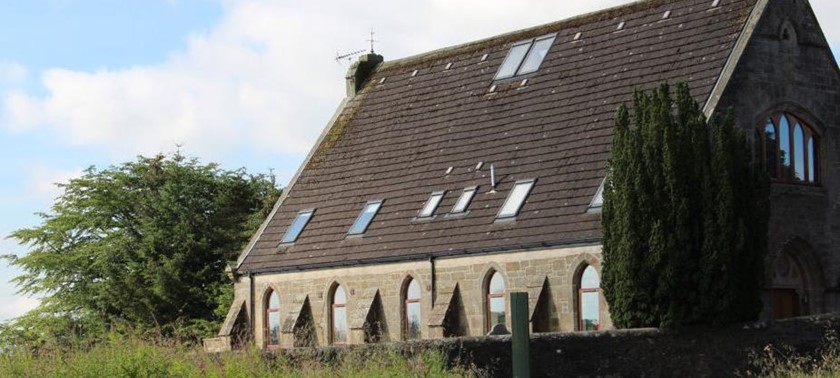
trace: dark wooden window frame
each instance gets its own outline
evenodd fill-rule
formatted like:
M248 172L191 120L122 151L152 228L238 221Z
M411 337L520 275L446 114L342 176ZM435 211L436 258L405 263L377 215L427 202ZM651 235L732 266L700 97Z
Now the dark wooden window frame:
M271 333L270 322L270 313L280 313L282 306L274 307L270 307L271 296L276 294L275 290L271 289L267 294L265 298L265 339L265 343L267 348L271 349L275 349L279 348L280 342L279 339L277 344L271 344L270 331ZM278 296L278 302L279 300L279 294Z
M600 330L600 324L600 288L586 288L588 289L578 288L578 312L577 316L578 320L578 331L586 331L583 316L583 294L588 293L597 293L599 298L599 310L595 330ZM578 287L582 286L580 282ZM582 273L580 281L582 280Z
M403 298L404 298L403 305L403 338L406 340L410 340L409 333L408 308L409 304L414 303L421 303L422 298L409 298L408 294L411 284L417 280L409 275L406 281Z
M819 186L821 181L820 168L820 136L807 122L791 113L784 111L777 111L763 117L756 127L757 134L759 138L759 149L761 165L770 174L770 170L767 166L767 138L765 132L768 120L772 120L776 137L775 166L775 174L770 176L773 182L800 185ZM788 117L788 138L790 157L791 177L782 177L781 144L781 117ZM815 172L810 172L810 165L808 161L804 162L804 181L795 180L796 155L797 147L803 151L803 156L806 160L809 154L808 143L813 138L814 151L809 151L812 157ZM803 135L802 146L796 146L794 135L794 131L798 123L802 129Z

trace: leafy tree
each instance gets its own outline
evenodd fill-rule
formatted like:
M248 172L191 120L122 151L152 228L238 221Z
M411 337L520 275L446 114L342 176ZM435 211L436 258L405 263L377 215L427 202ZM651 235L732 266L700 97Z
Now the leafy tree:
M619 108L605 187L602 218L603 240L603 289L616 327L677 327L688 324L718 324L754 319L761 309L760 292L763 280L763 262L766 255L769 181L763 171L754 167L744 131L735 128L731 114L707 120L690 94L687 84L678 84L675 102L668 86L663 84L659 89L648 93L636 92L633 104L633 115L624 104Z
M176 154L171 156L140 157L135 161L101 170L94 167L88 168L82 177L61 185L64 193L55 201L50 214L39 214L43 221L40 225L15 231L11 236L31 248L24 256L5 256L10 262L25 272L14 279L22 294L43 295L40 307L4 328L5 334L40 343L75 336L101 334L116 327L130 327L135 330L150 330L169 335L179 328L219 319L215 310L230 284L224 273L227 262L234 258L266 215L279 194L272 179L262 175L249 175L244 170L226 171L213 164L201 165L198 161Z

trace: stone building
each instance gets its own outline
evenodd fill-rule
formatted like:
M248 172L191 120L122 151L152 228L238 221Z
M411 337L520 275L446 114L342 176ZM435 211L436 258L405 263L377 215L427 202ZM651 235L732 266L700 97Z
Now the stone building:
M231 274L235 281L235 299L219 338L206 340L207 349L229 349L245 333L261 348L322 345L486 334L499 324L509 323L507 292L528 291L532 331L537 333L611 328L609 312L600 290L600 189L604 179L615 110L638 89L650 89L662 82L686 81L707 115L732 108L739 126L754 131L755 152L774 179L764 317L783 317L840 310L840 162L837 143L840 138L840 77L838 67L807 0L649 0L390 62L377 55L364 55L347 72L347 96L262 227L241 254Z

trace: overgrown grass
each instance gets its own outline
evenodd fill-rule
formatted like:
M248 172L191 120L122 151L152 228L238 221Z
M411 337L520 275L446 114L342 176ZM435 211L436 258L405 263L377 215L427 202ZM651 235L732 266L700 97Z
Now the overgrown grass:
M753 372L745 374L746 377L756 377L779 378L787 377L794 378L829 377L840 377L840 340L834 330L828 330L823 343L814 354L801 354L792 347L783 345L777 346L771 344L766 346L761 353L757 353L752 356Z
M281 354L266 355L256 349L213 355L191 347L183 347L172 343L160 341L156 342L115 337L88 349L35 351L19 348L0 355L0 376L5 377L275 377L467 377L479 376L474 371L460 368L447 368L444 358L440 353L428 350L410 357L383 350L365 353L350 351L340 354L336 361L325 362L310 358L295 358L294 362L286 360Z

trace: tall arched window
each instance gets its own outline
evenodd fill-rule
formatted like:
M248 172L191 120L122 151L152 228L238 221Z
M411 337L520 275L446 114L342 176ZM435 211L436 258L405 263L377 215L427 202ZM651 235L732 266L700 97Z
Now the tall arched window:
M818 135L803 121L790 113L775 113L767 118L763 125L758 128L761 152L768 175L778 182L815 184L819 182L818 145Z
M579 311L578 316L578 330L598 330L600 326L600 279L596 270L593 266L589 265L584 270L580 277L578 299L578 307Z
M404 317L403 321L404 325L404 335L405 339L417 339L421 338L421 289L420 285L416 279L409 277L409 282L406 288L404 298Z
M265 326L266 336L265 334L267 348L275 348L279 346L281 329L280 320L281 316L280 307L280 300L278 294L274 291L270 289L265 305Z
M348 331L347 320L347 311L346 307L347 301L346 293L343 287L338 284L334 289L331 297L330 306L330 321L331 325L330 342L333 344L346 344Z
M505 296L506 286L503 276L498 272L494 271L488 281L485 292L486 292L486 331L489 332L498 324L505 325L506 307Z

